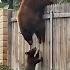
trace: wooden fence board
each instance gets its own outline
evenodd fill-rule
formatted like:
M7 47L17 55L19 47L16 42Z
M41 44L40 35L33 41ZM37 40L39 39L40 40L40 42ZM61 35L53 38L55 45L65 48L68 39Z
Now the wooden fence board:
M49 47L50 40L49 39L49 33L50 35L49 30L50 25L49 24L49 20L46 20L45 23L46 30L45 28L46 32L45 33L45 49L44 54L47 54L45 55L44 56L44 63L43 61L44 66L43 64L44 68L43 66L44 70L46 69L49 70L50 68L50 62L49 64L50 60L49 61L50 58L49 53L50 55L49 50L50 50Z
M70 19L67 19L67 70L70 70Z
M53 69L55 70L57 67L57 32L56 34L57 30L57 25L56 21L57 21L56 18L53 22Z

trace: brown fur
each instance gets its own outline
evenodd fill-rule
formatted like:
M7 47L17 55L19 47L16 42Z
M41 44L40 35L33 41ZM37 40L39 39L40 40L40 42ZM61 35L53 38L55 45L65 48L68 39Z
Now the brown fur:
M21 3L19 10L18 16L18 20L21 32L21 33L24 37L24 39L30 44L28 45L32 45L33 42L32 37L34 33L35 33L39 41L39 43L46 41L45 40L45 25L44 21L42 17L44 13L44 9L47 4L51 4L51 1L49 0L22 0Z
M27 56L27 64L25 68L25 70L35 70L35 68L36 64L40 62L41 60L42 62L42 58L43 57L39 58L39 50L37 53L35 57L34 58L35 51L36 53L36 48L32 48L34 49L28 50L30 51L25 53Z

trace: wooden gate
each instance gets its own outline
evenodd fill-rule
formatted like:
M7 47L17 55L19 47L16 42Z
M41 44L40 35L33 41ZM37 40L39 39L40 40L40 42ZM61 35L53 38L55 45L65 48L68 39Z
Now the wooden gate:
M64 4L58 5L60 4L54 4L56 5L51 5L50 7L50 5L46 7L44 17L43 15L45 22L45 42L44 46L43 44L38 44L37 38L36 37L34 33L33 40L34 38L33 47L35 47L35 46L41 50L41 54L43 57L43 61L42 65L40 62L36 67L36 70L70 70L70 4ZM28 44L27 43L23 38L19 29L18 23L12 23L12 42L11 57L11 65L14 70L22 70L22 69L24 70L25 68L26 60L25 51L28 51L30 49Z

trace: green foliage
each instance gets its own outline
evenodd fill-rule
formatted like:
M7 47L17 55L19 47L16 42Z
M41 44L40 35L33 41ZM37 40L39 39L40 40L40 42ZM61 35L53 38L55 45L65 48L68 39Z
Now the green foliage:
M0 63L0 70L12 70L9 66L5 65L1 65Z
M57 3L70 3L70 0L58 0Z
M0 8L2 8L8 4L6 3L0 3Z
M12 8L17 10L19 7L19 0L13 0L13 7L15 8Z
M4 3L7 3L9 1L7 0L1 0L3 4Z
M9 8L17 10L19 7L19 0L0 0L3 2L1 3L0 4L0 8L3 8L7 5L9 5ZM67 3L68 2L69 4L70 0L58 0L58 2L65 3ZM54 1L55 1L56 0L54 0Z
M3 2L1 3L0 4L0 8L3 8L7 5L9 5L9 9L18 9L19 7L19 0L0 0Z
M66 2L70 2L70 0L63 0Z

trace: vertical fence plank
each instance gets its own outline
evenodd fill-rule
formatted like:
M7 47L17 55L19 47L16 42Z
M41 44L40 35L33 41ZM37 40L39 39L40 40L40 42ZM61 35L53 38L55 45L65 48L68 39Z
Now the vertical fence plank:
M20 70L21 70L21 66L23 61L22 62L23 59L22 54L23 56L22 51L23 51L22 42L23 44L22 40L22 36L23 35L19 34L19 42L18 40L19 45L18 43L19 47L18 46L19 50L19 53L18 51L19 57L18 55L19 59L19 64Z
M70 18L68 18L67 21L67 70L70 70Z
M66 60L65 62L66 58L66 41L65 43L66 39L66 33L65 29L66 29L65 25L64 20L62 20L61 29L61 68L62 70L66 70Z
M50 68L50 58L49 53L50 55L49 50L49 45L50 47L49 42L50 42L49 35L50 37L49 33L50 34L49 32L50 22L49 20L45 20L45 28L46 26L45 31L45 49L44 47L45 51L44 49L44 55L43 66L44 70L47 70L45 69L49 70Z
M57 22L56 18L53 22L53 69L56 70L57 68L57 25L56 20Z
M52 35L53 27L53 19L52 21L53 17L53 12L51 10L50 15L50 70L52 69L52 53L53 55L52 51L53 45L53 39L52 41L53 37L52 39L53 33Z
M18 55L18 28L17 23L13 23L13 26L12 31L13 31L12 35L13 33L12 38L12 53L11 58L12 56L11 62L12 60L12 66L15 70L19 70L19 67L18 58L19 60Z
M70 70L70 18L67 18L67 70ZM68 13L70 13L70 9L69 8L70 4L68 4L67 9L68 9Z
M11 60L12 56L11 58L12 45L12 23L10 22L11 20L13 10L12 12L12 10L8 10L8 64L11 68Z

